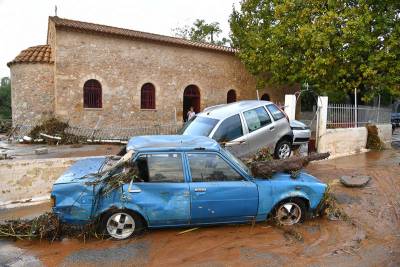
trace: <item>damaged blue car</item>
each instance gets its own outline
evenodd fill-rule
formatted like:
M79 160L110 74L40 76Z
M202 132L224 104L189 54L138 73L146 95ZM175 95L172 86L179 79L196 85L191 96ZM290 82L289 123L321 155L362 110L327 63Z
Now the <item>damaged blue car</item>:
M101 157L79 160L73 165L55 182L51 195L53 210L63 222L73 224L86 224L97 221L102 232L116 239L125 239L146 228L198 226L203 225L264 221L270 216L274 216L278 223L285 225L292 225L303 221L307 215L316 212L325 192L327 185L307 173L302 172L294 179L289 174L279 173L268 179L254 177L246 165L222 147L215 141L206 137L175 135L177 136L141 136L132 138L127 145L127 153L121 157ZM130 173L131 166L138 171Z

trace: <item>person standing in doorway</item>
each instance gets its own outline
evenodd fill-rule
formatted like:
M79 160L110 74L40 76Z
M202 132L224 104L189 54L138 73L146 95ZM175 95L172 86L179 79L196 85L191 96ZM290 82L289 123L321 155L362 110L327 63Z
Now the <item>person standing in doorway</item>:
M193 108L192 105L187 113L187 119L188 121L192 119L195 115L195 113Z

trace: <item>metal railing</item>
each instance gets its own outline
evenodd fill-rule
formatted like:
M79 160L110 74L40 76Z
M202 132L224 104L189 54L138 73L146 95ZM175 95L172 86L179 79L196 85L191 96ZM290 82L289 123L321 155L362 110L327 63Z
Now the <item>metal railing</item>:
M363 106L359 105L356 108L354 105L344 104L328 104L327 124L327 128L347 128L362 127L368 124L381 124L390 123L391 119L391 109L387 108L367 106Z
M183 125L180 123L170 123L172 124L158 125L147 126L139 127L104 127L92 128L80 126L69 126L65 131L66 133L86 138L93 141L97 142L101 141L110 140L126 141L133 136L144 135L176 134ZM24 124L18 124L13 127L10 134L10 137L17 140L29 135L30 131L37 125L35 124L28 125Z
M181 127L181 124L176 124L158 125L139 127L113 128L99 128L95 129L91 128L75 126L69 127L66 130L67 133L72 134L78 136L83 136L88 138L92 140L122 140L126 141L133 136L144 135L151 135L172 134L176 134Z

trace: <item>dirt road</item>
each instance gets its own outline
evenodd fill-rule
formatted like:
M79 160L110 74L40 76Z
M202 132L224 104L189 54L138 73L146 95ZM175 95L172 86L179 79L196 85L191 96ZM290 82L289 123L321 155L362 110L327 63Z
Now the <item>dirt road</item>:
M44 241L40 242L19 241L12 244L29 256L33 256L46 266L202 266L344 266L400 266L400 150L388 150L381 152L373 152L311 164L306 170L331 185L339 202L351 219L350 221L330 221L326 219L313 219L288 231L265 223L254 225L239 225L207 227L183 234L177 235L183 229L154 230L134 239L123 241L95 240L85 242L65 239L60 242L49 243ZM350 175L353 174L372 175L372 180L366 188L345 188L338 181L341 175ZM13 213L1 212L0 218L10 217ZM19 209L18 216L24 213ZM29 208L25 214L29 215ZM0 242L0 252L2 247Z

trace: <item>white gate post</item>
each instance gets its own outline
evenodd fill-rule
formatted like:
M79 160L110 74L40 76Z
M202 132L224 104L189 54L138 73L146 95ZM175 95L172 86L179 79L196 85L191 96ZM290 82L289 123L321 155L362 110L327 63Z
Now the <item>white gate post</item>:
M289 118L289 120L293 120L295 119L296 109L296 96L294 95L285 95L285 112Z
M327 125L327 119L328 101L328 97L326 96L320 96L318 97L317 106L318 104L317 113L317 117L316 138L317 152L322 152L321 139L326 133Z

